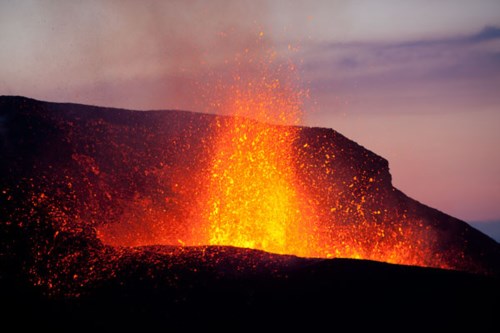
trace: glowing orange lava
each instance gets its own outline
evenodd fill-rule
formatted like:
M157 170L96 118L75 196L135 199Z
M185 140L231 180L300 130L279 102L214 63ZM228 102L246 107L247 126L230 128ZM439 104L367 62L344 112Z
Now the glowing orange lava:
M300 113L300 100L297 95L287 87L282 87L279 79L269 79L264 76L257 82L239 82L230 89L228 100L221 104L235 116L224 127L215 142L216 147L211 166L207 199L202 214L208 224L205 228L207 243L211 245L227 245L264 250L272 253L317 256L316 228L310 208L296 187L293 144L298 131L297 127L270 125L269 122L295 123Z

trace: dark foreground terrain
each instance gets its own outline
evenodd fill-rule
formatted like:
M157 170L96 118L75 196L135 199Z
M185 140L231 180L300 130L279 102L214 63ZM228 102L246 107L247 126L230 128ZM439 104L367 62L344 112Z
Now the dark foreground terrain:
M25 280L3 275L1 283L2 303L2 324L17 332L21 329L59 331L226 331L230 332L243 331L257 332L276 331L364 331L429 332L433 331L492 332L499 328L498 315L500 294L498 278L436 269L394 265L368 261L341 259L321 260L272 255L257 251L229 248L186 249L172 257L159 248L143 248L127 255L113 277L89 288L78 297L48 297ZM183 263L168 267L168 262L173 260Z

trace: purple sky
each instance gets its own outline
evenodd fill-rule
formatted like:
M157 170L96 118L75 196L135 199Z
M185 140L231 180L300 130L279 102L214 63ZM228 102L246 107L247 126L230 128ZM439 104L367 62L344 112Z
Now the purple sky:
M198 85L212 71L228 71L224 62L253 44L261 30L266 47L271 47L284 57L292 57L298 65L305 87L309 88L311 97L305 108L304 124L333 128L389 160L394 185L420 201L469 222L480 221L486 230L499 240L500 233L500 209L500 30L500 1L170 1L16 1L2 0L0 6L0 95L23 95L44 100L73 102L138 109L186 109L204 111ZM287 51L290 44L294 52Z

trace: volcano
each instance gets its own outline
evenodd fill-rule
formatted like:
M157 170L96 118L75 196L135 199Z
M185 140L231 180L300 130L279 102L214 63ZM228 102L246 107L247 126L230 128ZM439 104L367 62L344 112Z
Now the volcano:
M55 330L81 329L132 330L194 330L241 331L340 328L347 330L453 330L470 329L482 331L494 330L499 296L500 244L464 222L411 199L392 185L388 161L331 129L265 124L256 120L181 111L136 111L72 104L49 103L22 97L2 96L0 100L1 175L1 215L2 299L9 325L46 327ZM17 323L18 315L31 320Z

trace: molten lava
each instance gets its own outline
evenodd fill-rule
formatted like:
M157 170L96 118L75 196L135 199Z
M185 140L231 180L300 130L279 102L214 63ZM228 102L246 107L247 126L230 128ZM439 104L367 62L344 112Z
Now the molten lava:
M259 82L250 82L231 87L228 101L222 104L235 115L218 135L215 143L216 147L209 174L208 197L205 201L203 216L208 223L205 228L208 245L228 245L256 249L282 254L293 254L303 256L315 256L316 240L317 235L311 209L302 194L297 190L293 146L298 131L297 127L269 125L269 122L295 122L300 113L300 100L288 87L282 87L278 79L269 80L264 76Z

